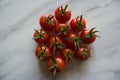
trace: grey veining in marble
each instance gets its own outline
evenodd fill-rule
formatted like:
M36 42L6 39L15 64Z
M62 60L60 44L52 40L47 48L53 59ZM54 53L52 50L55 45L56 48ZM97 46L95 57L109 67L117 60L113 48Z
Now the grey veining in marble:
M120 0L0 0L0 80L52 80L50 79L57 80L120 80L120 27ZM36 45L36 43L32 40L32 36L34 31L33 29L35 28L39 29L39 17L43 14L48 13L53 14L54 9L59 6L64 5L65 5L68 4L70 9L71 9L73 14L72 17L75 17L79 15L84 14L83 15L87 22L87 27L96 27L99 31L100 29L101 33L98 33L102 38L97 39L96 42L91 45L92 52L92 56L89 60L82 63L77 62L69 63L68 63L65 71L60 74L53 76L47 69L47 67L45 63L39 63L35 55L34 56L34 52Z

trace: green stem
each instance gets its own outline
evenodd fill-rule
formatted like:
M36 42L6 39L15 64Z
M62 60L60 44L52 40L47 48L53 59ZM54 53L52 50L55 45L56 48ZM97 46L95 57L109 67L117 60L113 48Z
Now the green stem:
M83 15L79 16L76 18L77 24L77 30L81 29L82 21L82 16ZM78 18L80 18L80 21L78 21Z
M49 24L50 24L54 26L54 23L50 20L54 17L53 16L51 17L47 16L49 17L45 17L45 19L48 25Z
M62 16L64 16L66 12L66 10L68 6L67 4L63 10L63 6L61 6L61 12L60 12Z
M67 4L64 9L65 12L68 6Z

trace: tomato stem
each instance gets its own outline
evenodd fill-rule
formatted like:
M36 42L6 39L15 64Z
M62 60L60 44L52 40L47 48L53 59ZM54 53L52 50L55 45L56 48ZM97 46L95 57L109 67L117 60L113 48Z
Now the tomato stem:
M90 30L89 34L92 34L93 30L96 28L94 27Z
M74 60L73 59L71 55L73 55L73 53L69 51L68 51L66 55L65 54L66 59L66 63L70 58L70 60Z
M68 6L67 4L64 9L65 12Z
M101 38L101 36L97 35L95 36Z
M78 16L76 19L77 25L76 31L79 30L77 31L81 30L82 22L82 17L84 16L80 15L82 16ZM77 20L80 18L80 21Z
M93 27L89 32L88 36L87 34L86 37L87 38L93 37L92 36L96 33L101 31L94 31L95 27ZM99 36L97 35L97 37L101 37Z
M53 75L57 74L56 73L56 67L53 72Z
M58 65L57 64L53 56L51 56L52 64L52 66L47 69L50 69L48 70L53 69L53 75L55 75L56 74Z
M84 48L84 52L80 53L83 55L83 60L86 60L84 59L88 56L87 51L87 50L88 49Z
M45 47L44 51L41 44L40 46L40 50L39 57L40 55L40 60L43 60L46 55L45 50L46 52L47 47Z
M51 15L50 15L47 17L45 16L46 23L49 24L54 25L52 26L56 25L50 20L55 17Z
M52 15L50 15L46 18L49 18L50 20L55 17Z
M40 33L38 30L34 29L34 31L39 35L33 37L35 38L32 39L38 39L39 38L43 40L44 40L42 36L44 36L42 35L46 33L41 31L43 30L41 29L40 28Z
M63 16L64 16L66 12L66 10L68 6L67 4L63 10L63 6L61 6L61 12L58 7L58 9L60 12L62 17Z
M66 32L69 27L70 26L65 26L64 28L60 28L60 32L57 34L59 35L63 33L65 35L67 35L67 32Z
M53 54L55 54L56 48L64 49L62 48L64 48L64 44L57 41L56 36L55 35L55 40L53 46Z

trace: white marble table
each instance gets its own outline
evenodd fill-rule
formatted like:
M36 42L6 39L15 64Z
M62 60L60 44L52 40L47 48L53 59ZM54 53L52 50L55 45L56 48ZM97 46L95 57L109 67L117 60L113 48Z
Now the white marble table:
M0 80L120 80L120 27L120 0L0 0ZM68 65L65 71L58 75L54 76L47 70L46 64L42 63L39 63L37 59L34 54L34 50L36 46L36 43L32 40L33 30L35 28L39 28L39 18L42 14L46 13L50 13L52 14L54 9L59 6L64 5L68 4L70 9L71 9L73 14L72 17L83 14L85 19L87 20L87 26L90 27L98 27L96 28L102 32L98 34L103 38L101 38L96 40L96 42L91 46L92 50L92 56L89 60L82 63L75 62L71 63L68 63Z

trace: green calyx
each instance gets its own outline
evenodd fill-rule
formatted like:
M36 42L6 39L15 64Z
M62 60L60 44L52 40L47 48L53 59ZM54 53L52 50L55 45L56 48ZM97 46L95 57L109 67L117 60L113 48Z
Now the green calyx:
M57 63L53 57L54 56L51 56L52 64L52 66L48 68L49 70L53 69L53 75L55 75L57 71L58 67L60 70L60 68Z
M86 38L89 38L91 37L96 33L100 31L93 31L97 28L93 27L86 36ZM99 36L97 35L97 37L101 37Z
M62 17L63 16L64 16L66 12L66 10L68 6L67 4L64 9L63 6L59 7L58 9L60 12ZM61 7L61 11L60 9Z
M45 19L48 25L49 24L50 24L54 26L54 23L50 20L55 17L52 15L47 16L49 17L45 17Z
M35 36L34 35L34 39L38 39L39 38L43 40L45 40L43 38L43 34L44 34L46 33L41 30L43 29L40 29L40 33L38 30L34 29L34 31L39 35Z
M57 41L57 40L55 35L55 39L54 44L49 45L52 46L53 46L53 53L54 55L57 48L63 49L64 48L64 44Z
M68 38L73 41L74 41L74 45L75 49L79 48L81 46L78 44L84 40L78 37L74 37L76 38Z
M40 55L40 60L42 61L46 55L46 51L45 53L46 49L47 48L43 49L42 48L42 44L40 47L40 52L39 57Z
M76 18L77 26L77 30L81 30L82 22L82 16L83 15L79 16ZM80 18L80 21L77 20Z
M63 28L59 28L60 32L57 34L59 35L63 33L65 35L67 35L67 31L69 27L70 26L66 26Z
M70 59L71 60L73 60L72 55L73 53L69 51L68 51L66 55L65 54L66 62Z
M87 51L84 47L84 51L81 53L79 53L83 55L83 60L87 59L85 58L89 56L87 53Z

